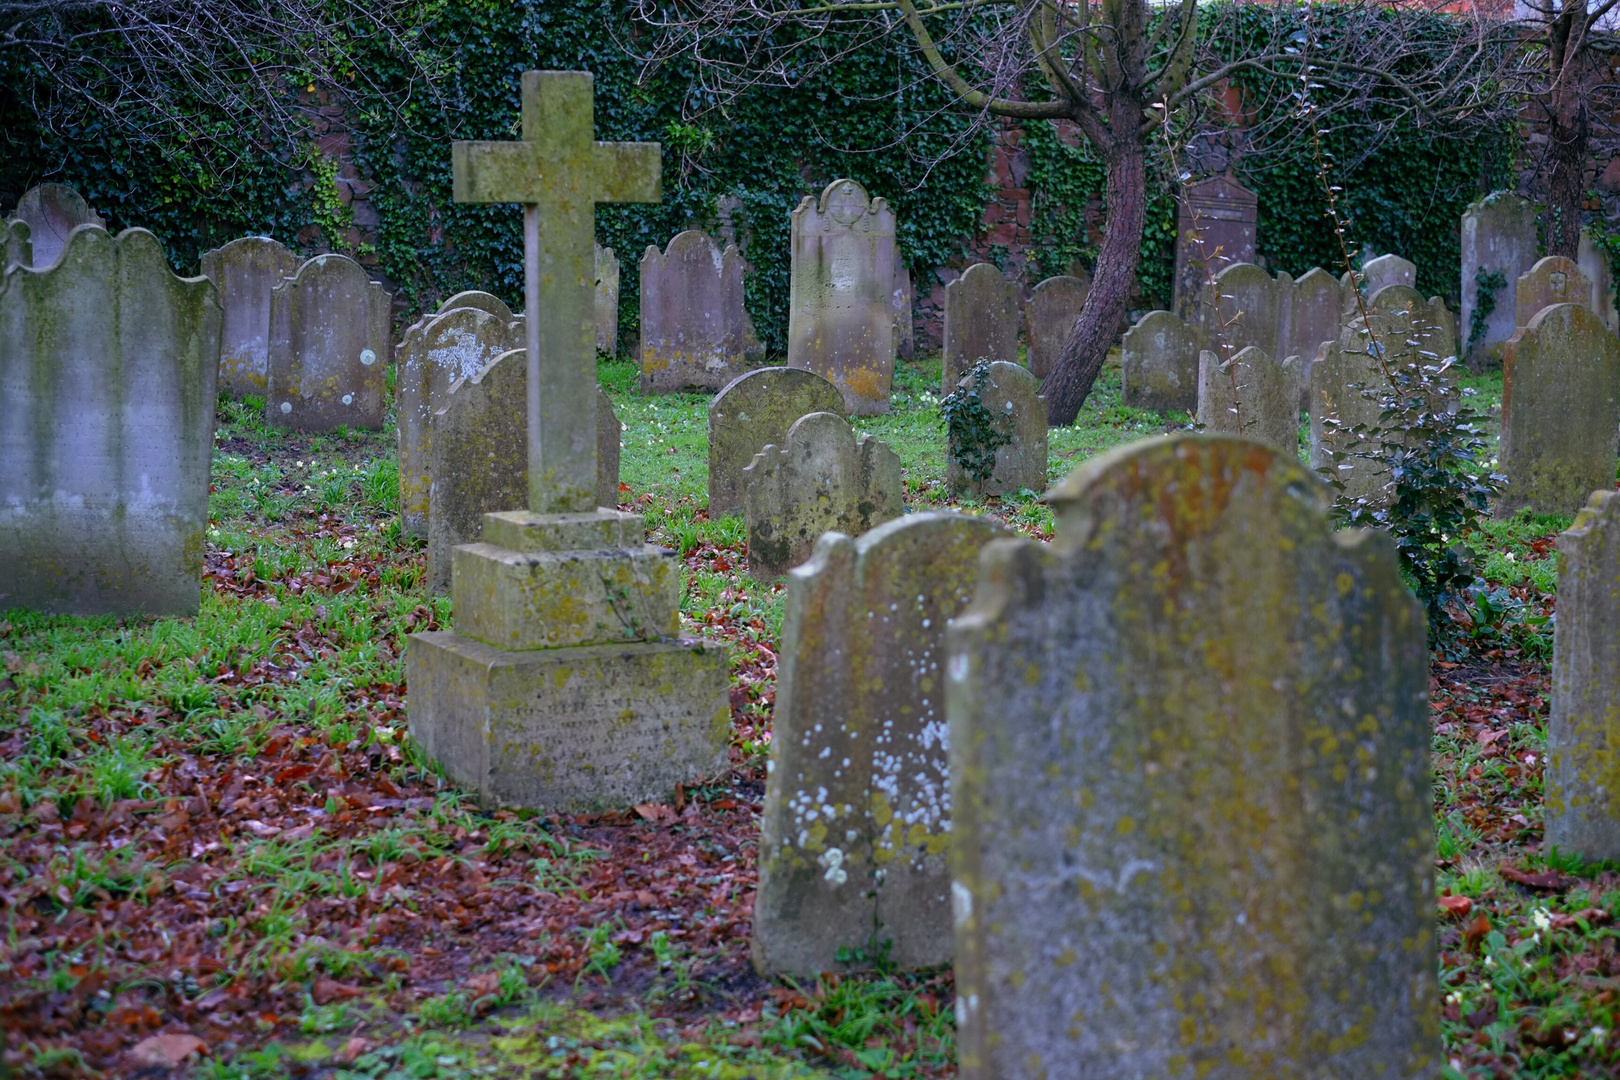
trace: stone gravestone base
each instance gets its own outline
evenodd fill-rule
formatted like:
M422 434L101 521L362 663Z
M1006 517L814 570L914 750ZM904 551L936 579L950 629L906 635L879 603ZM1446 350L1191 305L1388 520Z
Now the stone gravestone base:
M640 515L599 508L595 513L543 515L522 511L486 515L483 542L455 549L454 618L459 631L413 634L407 654L411 734L456 782L475 790L483 804L578 812L663 797L677 784L714 772L725 764L730 724L728 659L723 645L678 637L679 564L643 542Z

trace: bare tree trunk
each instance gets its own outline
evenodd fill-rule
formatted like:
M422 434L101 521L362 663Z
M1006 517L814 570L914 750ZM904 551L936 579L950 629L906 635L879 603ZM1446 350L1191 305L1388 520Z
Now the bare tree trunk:
M1105 156L1105 226L1092 284L1082 311L1053 368L1041 387L1048 401L1050 426L1073 425L1124 322L1136 279L1147 204L1145 149L1142 139L1129 132L1117 140L1112 151Z
M1547 253L1572 259L1577 257L1585 191L1583 182L1589 139L1589 126L1585 93L1587 81L1586 44L1587 30L1585 0L1566 0L1564 8L1548 27L1549 91L1543 103L1547 115L1548 145L1546 164L1548 209L1546 235Z

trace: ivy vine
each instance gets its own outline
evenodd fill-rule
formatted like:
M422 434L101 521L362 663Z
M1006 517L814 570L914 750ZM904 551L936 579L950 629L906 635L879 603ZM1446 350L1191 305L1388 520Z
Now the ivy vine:
M952 459L974 482L987 482L994 473L997 451L1012 442L1012 434L1005 429L1007 423L984 406L982 396L990 377L990 360L982 358L975 362L968 374L972 385L958 388L941 401L941 411L946 422L948 447Z
M1485 266L1476 267L1476 294L1475 303L1471 314L1469 335L1464 353L1471 353L1478 344L1483 341L1487 331L1487 322L1496 309L1497 293L1507 285L1506 274L1501 270L1488 270Z

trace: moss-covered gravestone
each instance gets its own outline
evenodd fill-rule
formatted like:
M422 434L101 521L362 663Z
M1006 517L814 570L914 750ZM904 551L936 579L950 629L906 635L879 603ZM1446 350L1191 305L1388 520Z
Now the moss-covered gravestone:
M72 231L83 224L105 228L106 222L89 207L84 198L73 188L61 184L47 183L32 188L23 194L11 216L29 225L30 234L32 267L43 270L54 264L65 249Z
M1534 265L1538 245L1535 207L1526 199L1501 191L1469 206L1461 219L1461 304L1459 329L1472 362L1488 359L1499 363L1502 346L1517 328L1515 282ZM1479 334L1473 332L1476 311L1479 312ZM1489 282L1497 274L1495 285Z
M680 565L646 540L640 515L598 507L599 412L596 374L594 212L597 202L656 202L661 195L657 145L595 142L592 79L588 73L528 71L522 74L522 140L453 144L456 201L524 203L526 307L523 393L528 509L485 514L481 540L452 549L454 631L412 635L407 653L410 733L456 779L488 803L570 811L645 801L724 767L730 724L727 659L723 645L679 637Z
M0 272L13 265L29 266L32 262L32 245L30 237L31 231L29 225L19 219L0 220Z
M1293 282L1276 353L1284 358L1295 356L1300 357L1301 407L1308 407L1310 368L1323 343L1338 341L1341 330L1342 287L1338 279L1318 267L1314 267L1299 279Z
M147 230L129 229L115 237L96 225L75 228L62 252L41 271L13 265L0 278L0 610L14 606L71 614L190 615L198 611L208 510L221 314L214 285L204 278L180 279L171 272L159 241Z
M813 413L793 423L782 446L765 445L744 473L750 575L768 580L807 560L820 534L831 531L857 535L904 513L899 458L892 449L872 435L856 436L848 422L833 413Z
M1239 262L1224 268L1212 285L1205 284L1199 306L1199 329L1203 343L1202 347L1224 355L1227 350L1234 355L1251 346L1281 360L1278 350L1285 316L1292 300L1293 282L1286 274L1275 278L1263 268L1251 262Z
M923 512L886 523L856 540L838 532L822 536L809 563L790 572L783 629L753 925L753 961L762 974L786 973L803 979L840 968L838 952L887 948L887 959L901 968L947 963L951 958L950 881L946 860L950 821L945 732L943 646L946 623L970 600L980 548L1004 531L989 518Z
M1235 353L1229 361L1207 349L1200 353L1197 420L1205 431L1244 435L1282 450L1297 451L1299 420L1299 357L1290 357L1279 363L1258 347L1250 346Z
M266 415L270 426L304 432L329 432L341 426L363 429L381 429L386 411L386 374L391 352L391 296L382 286L371 281L359 263L342 255L330 254L312 258L271 289L269 345L267 355Z
M236 239L201 256L201 273L215 283L224 313L220 355L219 389L238 397L264 394L267 381L272 289L297 271L300 260L295 253L271 237L253 236Z
M1563 257L1549 256L1537 261L1530 270L1518 278L1516 284L1516 318L1518 327L1527 327L1536 314L1548 307L1564 303L1573 303L1591 306L1592 284L1575 261Z
M1089 290L1089 283L1080 277L1060 275L1043 280L1035 288L1025 309L1028 368L1037 378L1044 379L1050 374L1081 313Z
M994 264L976 263L967 268L960 277L946 285L942 359L942 396L952 393L963 376L980 360L1016 363L1019 310L1016 290Z
M1183 435L1135 442L1091 461L1048 494L1057 519L1054 543L998 540L984 548L974 603L949 627L947 672L959 1055L964 1080L1082 1076L1103 1080L1151 1077L1437 1077L1440 1057L1425 629L1422 610L1402 581L1391 541L1376 533L1333 529L1327 489L1291 454L1227 436Z
M1198 363L1202 337L1198 330L1167 310L1148 313L1123 335L1121 350L1122 401L1128 407L1161 410L1178 409L1193 413L1198 407Z
M1620 496L1612 490L1595 491L1572 525L1558 540L1560 560L1546 782L1546 843L1564 853L1592 861L1620 859L1620 681Z
M744 304L743 259L735 245L721 246L701 230L686 230L672 239L665 251L649 245L640 262L640 389L643 394L676 392L690 388L721 390L741 375L753 335Z
M595 343L598 351L613 355L617 353L618 312L620 289L620 264L612 248L595 245Z
M796 368L776 367L755 370L735 379L715 397L708 408L708 509L711 520L726 514L742 514L745 504L743 472L767 444L782 445L791 426L802 417L818 411L844 415L844 398L837 388L817 374Z
M982 422L948 430L947 438L946 485L954 492L970 492L977 497L1012 494L1026 489L1039 493L1046 489L1048 458L1048 412L1046 399L1039 394L1040 381L1032 372L1016 363L998 361L985 366L982 386L971 372L961 379L958 388L976 393L983 412L978 414ZM984 453L990 442L998 443L987 461ZM972 449L961 444L963 440L979 443Z
M1570 303L1544 308L1510 338L1504 349L1502 424L1499 457L1501 470L1508 478L1507 488L1496 504L1496 513L1503 518L1526 506L1539 513L1574 514L1586 501L1591 491L1612 488L1615 482L1617 429L1620 425L1620 342L1586 305Z

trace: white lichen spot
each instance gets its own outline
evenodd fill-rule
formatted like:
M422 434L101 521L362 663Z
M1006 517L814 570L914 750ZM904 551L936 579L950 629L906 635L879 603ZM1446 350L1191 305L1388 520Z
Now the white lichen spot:
M817 860L818 864L826 868L824 879L835 885L841 885L847 882L849 873L841 867L845 856L839 848L831 848L824 852Z

